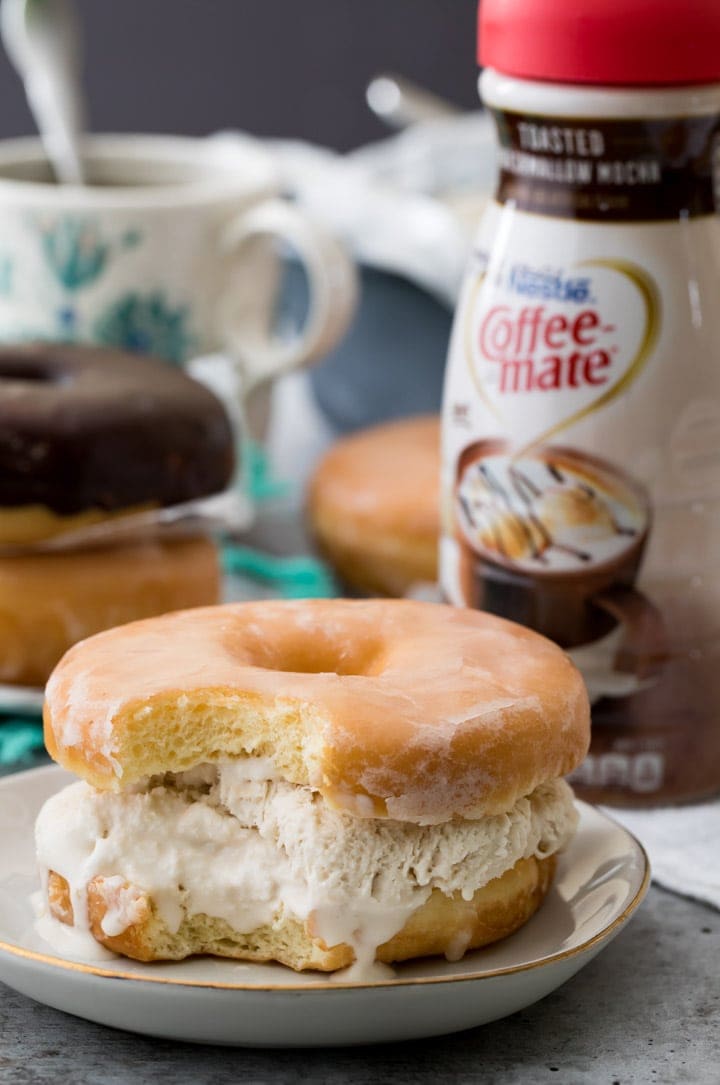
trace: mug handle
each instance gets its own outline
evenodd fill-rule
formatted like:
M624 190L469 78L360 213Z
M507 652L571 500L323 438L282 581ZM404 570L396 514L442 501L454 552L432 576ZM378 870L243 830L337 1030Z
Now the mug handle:
M623 628L623 638L615 658L615 670L634 674L641 679L647 679L655 676L661 671L663 662L667 655L667 637L665 625L661 612L651 601L633 588L615 586L592 598L592 602L610 614Z
M341 243L286 200L274 198L255 205L232 220L221 234L221 249L225 264L225 284L220 301L220 331L225 344L238 364L247 412L249 396L268 389L274 379L300 366L317 361L331 350L348 328L357 305L358 279L354 263ZM274 238L292 249L303 266L309 286L309 309L306 321L298 335L286 340L272 334L273 297L277 288L279 262L266 243ZM248 260L252 248L257 248L255 261Z

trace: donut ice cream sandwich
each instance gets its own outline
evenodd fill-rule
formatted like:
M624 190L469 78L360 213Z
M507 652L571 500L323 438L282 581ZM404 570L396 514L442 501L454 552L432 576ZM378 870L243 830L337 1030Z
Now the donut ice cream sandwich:
M46 690L46 743L54 759L83 778L46 801L36 825L37 850L49 913L62 923L87 932L107 949L146 962L205 954L329 971L442 953L451 959L513 933L537 910L550 886L558 852L572 836L577 822L572 793L563 777L583 760L589 741L589 706L582 680L565 654L551 642L522 627L483 613L421 602L326 600L237 604L175 613L109 630L73 647L56 668Z

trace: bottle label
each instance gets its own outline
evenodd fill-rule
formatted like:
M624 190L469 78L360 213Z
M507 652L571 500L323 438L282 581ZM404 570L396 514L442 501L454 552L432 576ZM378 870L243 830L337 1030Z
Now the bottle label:
M582 769L586 793L605 798L609 791L675 797L720 788L720 731L714 717L720 693L720 220L695 211L681 221L651 216L630 226L621 221L567 220L518 208L508 195L507 175L484 219L461 298L451 344L444 400L441 582L451 603L484 609L532 627L565 647L583 672L593 703L593 759ZM681 752L703 734L713 755L691 768ZM582 146L599 150L591 129ZM557 187L570 197L574 181ZM576 133L565 145L580 147Z
M496 197L500 203L512 202L517 208L545 215L596 221L634 222L672 220L682 215L689 217L712 214L717 202L718 155L720 146L720 120L714 115L691 118L666 118L659 120L606 120L550 119L495 110L494 114L500 141L499 155L500 175Z

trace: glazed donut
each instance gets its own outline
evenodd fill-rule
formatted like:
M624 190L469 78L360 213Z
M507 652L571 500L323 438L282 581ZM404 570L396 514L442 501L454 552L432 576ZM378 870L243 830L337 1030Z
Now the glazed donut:
M52 796L40 813L35 834L51 914L115 950L142 960L173 959L202 952L328 970L437 952L453 956L512 932L537 909L549 885L557 852L571 836L576 822L571 790L560 777L581 762L589 740L589 706L580 676L561 650L535 633L486 614L413 601L318 601L246 603L172 614L104 632L70 649L48 682L45 711L46 743L53 757L85 779Z
M339 440L324 457L311 480L308 492L308 517L320 549L348 585L363 593L402 596L417 582L436 582L439 527L439 419L432 415L384 424Z
M24 544L134 509L167 506L222 491L230 481L233 468L233 434L224 408L212 393L180 371L157 359L87 346L38 344L0 348L0 544Z
M584 757L588 724L587 696L580 676L563 651L537 633L485 613L411 601L337 600L236 604L172 614L110 630L70 650L53 673L45 694L45 742L52 757L100 789L122 789L161 772L183 772L223 751L230 757L261 750L290 782L316 788L330 804L355 814L431 823L503 812L543 781L567 774Z
M180 608L208 605L220 601L220 572L216 546L205 538L186 540L140 542L102 549L0 558L0 682L42 687L55 665L72 644L95 633L126 622Z

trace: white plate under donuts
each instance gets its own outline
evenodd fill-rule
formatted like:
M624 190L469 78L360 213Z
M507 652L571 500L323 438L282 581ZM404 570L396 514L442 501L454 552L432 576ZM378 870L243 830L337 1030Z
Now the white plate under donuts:
M418 960L394 968L395 977L378 982L354 984L315 973L297 974L282 966L197 958L182 962L146 964L119 958L100 961L62 955L39 936L29 898L39 884L35 867L33 825L41 804L72 778L53 765L0 780L0 980L24 994L50 1006L102 1024L169 1039L246 1046L323 1046L403 1040L459 1031L509 1015L536 1002L568 980L618 934L642 900L649 883L649 866L643 849L627 831L598 810L579 802L579 831L560 859L556 879L540 911L513 936L451 964L443 959Z

